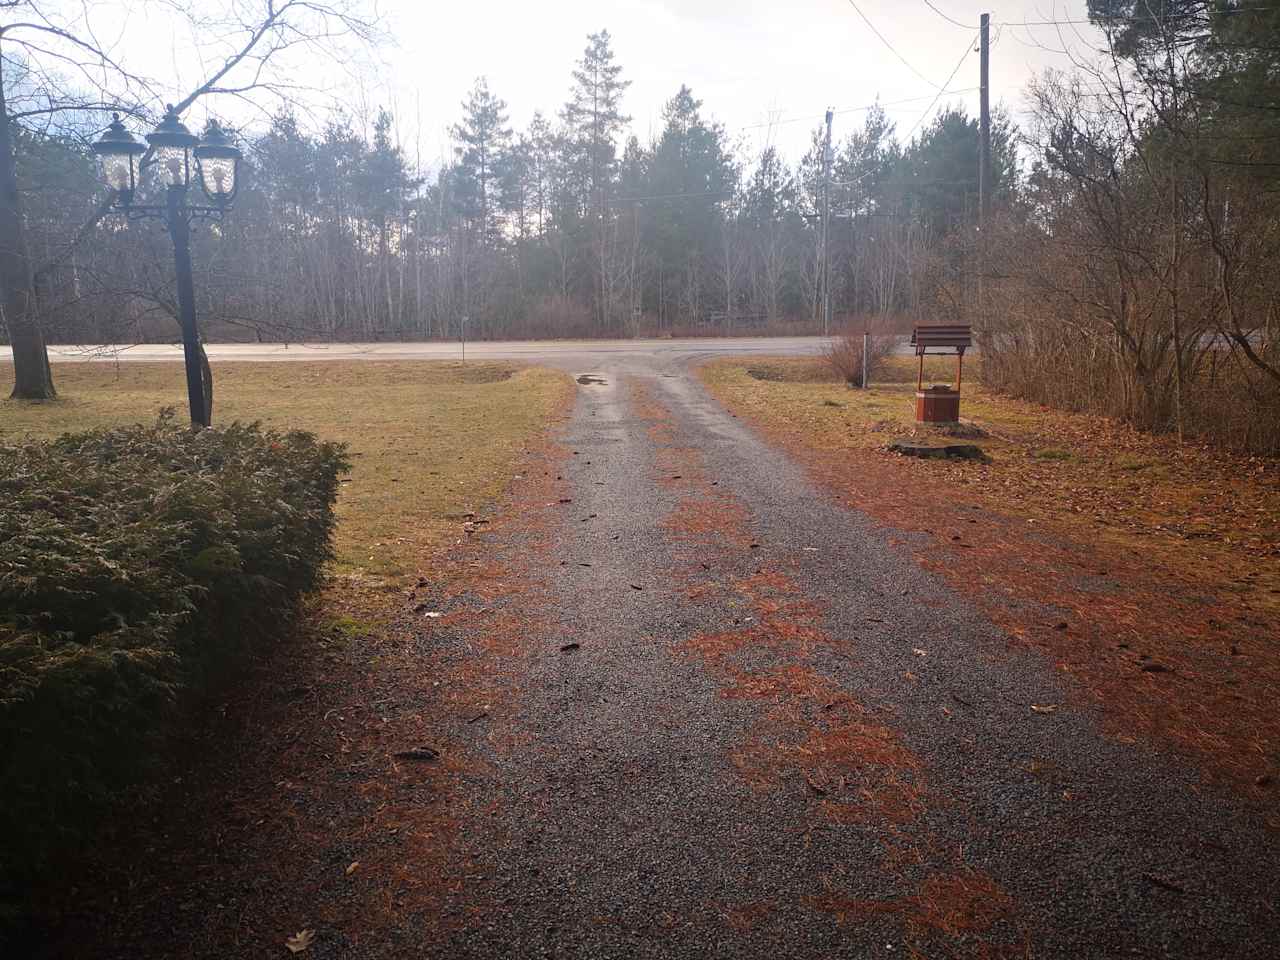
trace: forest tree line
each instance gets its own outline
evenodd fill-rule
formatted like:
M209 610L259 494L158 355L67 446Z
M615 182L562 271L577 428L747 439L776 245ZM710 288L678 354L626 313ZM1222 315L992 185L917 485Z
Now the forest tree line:
M240 198L224 222L199 229L194 242L201 324L207 339L372 340L459 337L486 338L631 335L671 332L753 332L799 323L814 331L820 320L823 129L815 129L811 148L794 166L773 146L747 158L690 89L681 86L664 106L662 129L650 143L626 135L625 76L603 32L593 35L570 75L569 96L553 115L536 114L524 130L513 130L504 101L478 78L452 127L453 156L429 172L405 143L396 117L384 109L365 124L340 114L312 132L288 109L276 114L266 129L238 131L245 153ZM830 272L834 314L898 314L918 310L924 287L916 273L923 252L976 222L978 123L960 108L944 107L908 143L901 143L883 108L866 110L856 132L832 144ZM97 238L41 278L47 336L54 342L116 343L175 338L165 237L153 228L102 221ZM17 144L33 242L55 252L72 236L101 194L83 138L26 133ZM996 195L1012 197L1018 178L1012 125L1002 116L996 124Z

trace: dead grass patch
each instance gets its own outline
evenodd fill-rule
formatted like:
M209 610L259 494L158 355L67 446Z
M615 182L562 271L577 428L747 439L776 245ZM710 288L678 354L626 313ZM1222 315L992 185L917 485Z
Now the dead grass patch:
M712 392L808 466L816 478L851 505L900 530L929 534L927 547L914 542L918 560L979 603L997 624L1069 673L1104 712L1113 736L1170 741L1198 758L1208 773L1261 798L1275 781L1280 753L1280 717L1272 705L1280 674L1280 493L1276 463L1232 456L1192 444L1180 449L1168 438L1142 435L1101 418L1069 415L989 395L971 381L965 384L964 411L991 435L982 445L992 456L991 464L901 458L883 451L886 438L913 430L907 387L852 391L824 384L759 382L747 375L744 361L716 361L702 369ZM825 395L846 401L840 410L821 405Z
M320 361L312 362L215 364L214 424L257 420L280 429L303 429L350 445L353 469L341 491L337 509L340 520L335 540L339 572L397 578L415 573L440 546L464 534L465 516L498 495L511 475L511 465L572 395L572 381L562 373L510 364L421 361ZM0 401L0 442L154 419L163 407L184 405L185 388L179 363L57 363L53 369L60 399L48 402ZM0 364L0 396L7 394L12 365Z
M837 895L810 898L809 906L833 916L840 925L859 926L889 915L901 916L912 957L954 956L957 944L946 942L983 937L999 924L1013 919L1013 899L985 873L965 868L957 872L931 874L921 884L917 894L894 899L876 900L850 898ZM1015 945L980 942L972 945L975 949L961 951L960 956L1011 956Z

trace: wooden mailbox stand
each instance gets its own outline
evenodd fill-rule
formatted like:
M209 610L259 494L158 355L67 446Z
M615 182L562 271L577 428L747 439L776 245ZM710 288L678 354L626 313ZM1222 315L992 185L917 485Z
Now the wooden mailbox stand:
M970 324L958 325L921 325L913 329L910 342L919 359L916 399L916 422L939 423L953 423L959 420L960 389L962 384L962 368L964 351L972 344ZM923 363L925 355L931 348L935 350L955 351L957 358L957 371L955 387L934 385L926 389L923 384Z

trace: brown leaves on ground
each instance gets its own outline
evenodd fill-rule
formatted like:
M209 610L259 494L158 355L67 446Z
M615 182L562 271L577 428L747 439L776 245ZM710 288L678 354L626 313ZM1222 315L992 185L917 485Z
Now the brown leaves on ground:
M728 566L750 541L746 505L710 486L701 453L686 447L659 448L660 470L681 478L679 502L663 524L674 543L687 552L685 598L702 603L720 602L743 613L730 629L693 634L674 646L677 653L699 660L719 679L724 699L758 702L762 711L744 742L729 747L730 760L744 781L759 790L802 789L810 802L808 813L816 826L875 830L886 851L882 868L891 877L916 875L924 864L947 864L949 872L927 875L913 897L856 904L859 911L899 915L910 947L938 945L937 939L985 935L998 920L1013 918L1013 902L991 879L964 865L964 850L939 840L922 820L930 798L923 761L905 746L890 719L857 702L838 682L818 671L814 656L821 647L847 648L823 630L824 607L808 597L794 580L778 569L766 568L726 582L713 578L710 559ZM721 911L732 928L748 931L771 906L753 903ZM808 901L813 908L841 916L842 905L855 902L834 894ZM665 422L666 410L640 385L645 416ZM977 944L980 954L998 956L1009 940L1006 936ZM713 512L716 522L699 522ZM940 943L945 956L952 943Z
M811 898L810 904L821 911L832 914L839 924L855 927L888 915L899 915L905 922L908 949L913 957L953 956L944 943L937 943L938 934L948 938L979 937L990 932L998 923L1012 919L1014 903L1011 897L985 873L966 868L955 872L930 874L924 881L916 894L895 899L877 900L859 900L832 894ZM980 941L969 955L984 956L1013 956L1017 948L1002 948Z
M1206 770L1261 798L1280 751L1280 714L1273 709L1280 678L1280 465L1140 433L1097 417L1067 414L987 394L967 383L963 412L986 430L990 464L902 458L883 450L889 437L914 431L908 386L890 385L862 393L831 384L751 378L741 361L717 361L702 370L716 396L808 466L815 477L848 503L898 530L932 534L927 548L913 542L918 560L972 599L1017 640L1041 650L1091 694L1119 738L1145 737L1171 742L1200 758Z

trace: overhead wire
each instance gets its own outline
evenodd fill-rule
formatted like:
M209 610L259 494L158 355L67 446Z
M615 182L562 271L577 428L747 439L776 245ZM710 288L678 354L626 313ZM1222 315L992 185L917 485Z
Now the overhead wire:
M1004 25L1021 27L1038 26L1091 25L1102 27L1106 23L1130 23L1165 22L1173 20L1192 20L1203 19L1210 14L1202 11L1183 13L1170 13L1163 15L1118 16L1101 18L1097 20L1086 18L1045 19L1016 21L1000 21L998 25ZM1230 16L1242 13L1266 13L1280 11L1280 5L1261 5L1263 6L1238 7L1230 8L1227 12Z
M976 31L974 37L967 40L962 55L947 80L929 105L905 136L904 141L910 143L912 136L932 112L943 95L948 92L947 89L973 50L973 42L977 35Z
M833 114L838 115L867 111L879 107L886 108L921 102L932 98L936 94L924 94L924 95L891 101L876 101L868 104L832 110ZM743 125L734 129L745 130L813 120L822 120L825 115L817 113ZM962 94L976 91L979 87L970 87L947 91L952 94Z
M867 26L890 52L905 66L918 77L936 89L942 89L912 65L885 37L865 15L854 0L846 0Z
M950 23L958 27L969 30L975 29L975 25L964 23L953 18L941 10L930 0L923 0L926 6L939 16Z

